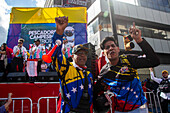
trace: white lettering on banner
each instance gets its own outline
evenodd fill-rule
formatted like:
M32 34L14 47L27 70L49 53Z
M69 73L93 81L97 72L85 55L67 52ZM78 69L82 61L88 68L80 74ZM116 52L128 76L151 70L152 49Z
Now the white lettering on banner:
M87 1L85 0L68 0L69 5L70 4L73 4L78 5L87 6Z
M56 30L32 30L34 31L29 31L28 35L29 33L29 38L32 39L37 39L35 38L41 39L39 40L43 43L52 43L52 39L53 35L54 34Z

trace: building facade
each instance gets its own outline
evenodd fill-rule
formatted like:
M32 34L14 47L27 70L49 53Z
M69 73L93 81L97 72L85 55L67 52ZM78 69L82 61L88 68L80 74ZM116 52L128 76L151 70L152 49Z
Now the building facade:
M46 0L44 7L87 7L87 8L96 0Z
M110 12L115 15L114 16L116 25L116 29L118 36L118 42L120 50L123 51L125 50L123 36L128 34L128 28L135 22L136 26L142 31L142 37L146 39L150 44L158 55L160 57L161 65L158 66L154 68L156 77L161 77L161 71L165 69L169 71L170 73L170 0L112 0L113 4L114 12ZM112 36L112 31L109 13L108 10L109 6L107 0L96 0L88 9L88 41L95 45L96 46L96 50L99 50L99 46L102 39L107 36ZM140 69L139 71L139 75L146 76L142 79L149 78L149 70L147 69ZM135 48L131 51L138 53L141 51L138 45L135 42Z
M114 12L110 12L115 15L114 16L116 25L116 29L118 36L118 42L121 52L124 52L125 49L124 44L123 36L128 34L128 29L132 24L134 21L136 25L142 32L142 37L144 37L150 44L156 52L160 58L162 64L154 68L155 70L155 74L157 77L161 77L161 71L165 69L169 71L170 73L170 0L112 0L113 4ZM88 25L87 29L88 35L88 42L90 42L94 45L97 52L99 55L100 51L99 46L102 39L107 36L112 36L112 31L109 12L108 9L110 7L107 0L46 0L44 7L59 7L80 6L87 7L88 17ZM149 70L147 69L140 69L139 71L139 75L146 76L142 79L149 78ZM131 51L136 53L140 53L141 51L138 45L135 42L135 48ZM84 2L80 4L79 5L80 2Z

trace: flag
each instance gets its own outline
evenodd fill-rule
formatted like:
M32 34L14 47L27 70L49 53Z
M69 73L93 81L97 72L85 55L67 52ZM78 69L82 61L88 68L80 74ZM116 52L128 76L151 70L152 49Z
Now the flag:
M102 50L98 60L98 68L99 74L103 66L107 63L106 60L106 56L105 56L103 51Z
M41 44L45 44L47 46L52 43L52 38L56 30L55 18L57 17L68 16L68 24L67 28L72 28L71 31L69 30L71 29L66 29L66 31L69 31L69 33L65 32L64 33L65 35L70 37L70 33L70 31L72 33L74 31L73 35L74 39L74 45L87 43L87 15L86 8L84 7L73 7L65 8L61 7L47 8L23 8L13 7L10 16L10 22L8 35L7 40L7 46L11 48L18 44L18 39L22 37L25 41L23 44L26 49L29 50L30 44L34 43L34 39L39 39Z
M37 75L37 71L38 59L28 59L27 62L27 69L26 67L28 74L28 76L31 77L36 77Z

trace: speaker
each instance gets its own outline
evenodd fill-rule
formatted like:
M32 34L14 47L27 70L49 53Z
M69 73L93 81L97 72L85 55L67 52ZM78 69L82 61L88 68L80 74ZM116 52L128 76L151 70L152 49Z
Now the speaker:
M26 73L24 72L11 72L13 73L8 73L7 77L7 81L10 82L25 82L26 80Z
M95 54L96 56L95 50L95 46L94 45L90 43L85 43L87 44L83 44L83 46L88 48L88 55L86 64L87 68L93 75L93 76L97 76L96 73L96 64L95 66L96 61L96 57Z
M58 82L59 80L57 72L39 72L38 76L36 77L38 78L37 81L40 82L51 82L49 81L54 82Z
M0 81L4 80L3 79L3 77L4 73L2 72L0 72Z

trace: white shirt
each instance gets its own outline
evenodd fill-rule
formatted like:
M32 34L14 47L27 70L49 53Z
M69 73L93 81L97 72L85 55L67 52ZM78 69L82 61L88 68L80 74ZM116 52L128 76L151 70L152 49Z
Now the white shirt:
M38 58L42 58L42 55L46 54L45 51L45 47L40 44L38 46L36 45L32 46L34 47L30 49L30 55L33 55L32 57L34 58L32 59Z
M162 78L157 78L155 77L153 72L150 72L151 79L160 84L162 80ZM170 100L170 92L168 93L161 92L160 95L162 98ZM167 80L168 78L170 82L170 76L169 74ZM163 79L164 79L164 78L163 77Z
M18 46L14 46L13 51L15 57L23 57L25 62L26 60L27 62L27 51L25 47L24 46L20 47L17 45Z

